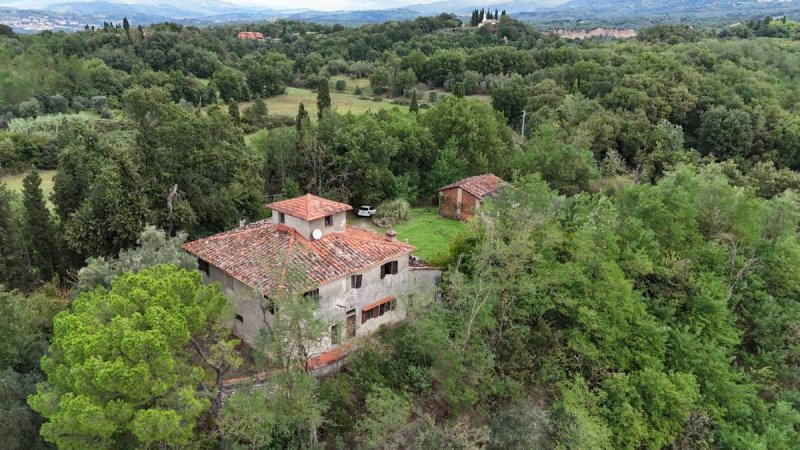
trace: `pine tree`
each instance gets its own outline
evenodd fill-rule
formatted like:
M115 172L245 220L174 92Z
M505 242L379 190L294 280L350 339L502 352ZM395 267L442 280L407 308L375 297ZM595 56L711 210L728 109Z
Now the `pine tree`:
M229 98L228 103L228 111L233 121L237 125L241 125L241 118L238 104L233 98Z
M495 9L494 17L492 17L496 20L498 20L500 18L499 13L497 9Z
M38 271L39 278L46 281L53 279L59 272L61 268L61 248L53 219L46 205L41 188L41 178L38 172L34 170L23 179L23 201L27 230L30 238L29 242L33 268Z
M410 107L409 108L410 112L417 113L419 110L417 94L416 90L412 92Z
M328 79L322 78L319 83L319 86L317 96L317 101L318 117L321 118L324 110L331 108L331 100L330 96Z

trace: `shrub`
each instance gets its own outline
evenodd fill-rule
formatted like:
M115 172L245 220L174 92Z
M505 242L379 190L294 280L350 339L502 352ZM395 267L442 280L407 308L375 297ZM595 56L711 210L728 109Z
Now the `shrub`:
M376 97L378 96L372 98L373 103L374 102L380 102L384 100L380 97Z
M356 86L354 90L354 94L357 95L362 95L362 90L360 86Z
M430 103L434 103L437 101L438 93L435 91L431 91L429 94L429 99Z
M337 91L341 92L345 90L346 86L346 84L345 80L341 79L340 79L336 81L335 86L336 91Z
M104 110L108 108L108 99L104 96L93 96L89 101L89 107L96 112L100 113Z
M385 201L378 206L376 215L375 216L376 219L391 224L406 220L408 219L410 211L410 204L404 199L396 199Z

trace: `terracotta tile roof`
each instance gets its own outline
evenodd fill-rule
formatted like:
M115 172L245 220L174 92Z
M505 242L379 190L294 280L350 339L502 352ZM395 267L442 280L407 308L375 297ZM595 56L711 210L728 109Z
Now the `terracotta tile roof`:
M396 297L391 295L390 295L362 307L362 311L366 311L370 309L374 308L388 302L396 299Z
M284 225L261 222L243 228L222 233L185 244L184 248L193 255L204 260L245 284L266 293L275 288L284 288L295 292L312 288L398 258L413 252L417 248L400 241L389 241L385 237L372 232L349 226L342 233L331 233L318 240L310 241L301 236L292 228Z
M311 194L307 194L303 196L271 203L267 205L268 208L308 221L317 219L337 213L347 211L353 208L349 205L322 198Z
M459 187L474 195L480 199L485 196L494 192L504 183L502 179L490 173L463 179L459 181L440 188L438 191Z
M350 344L345 343L337 347L312 358L307 361L306 365L309 370L315 370L319 368L336 362L342 359L354 351L355 347Z

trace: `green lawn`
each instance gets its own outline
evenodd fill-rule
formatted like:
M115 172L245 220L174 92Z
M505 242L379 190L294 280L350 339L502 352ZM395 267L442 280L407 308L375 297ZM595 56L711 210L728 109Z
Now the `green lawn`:
M444 218L440 216L437 209L427 208L412 208L411 213L411 219L393 227L397 233L397 238L417 247L415 255L425 260L434 260L445 255L456 236L466 229L466 225L462 222Z
M316 117L316 101L317 95L315 90L295 88L289 87L283 95L266 98L269 114L273 115L296 116L301 101L309 115ZM331 86L331 100L333 109L341 113L351 112L355 114L360 114L369 111L375 111L393 106L389 101L384 100L377 102L370 100L363 100L352 94L336 92ZM249 107L249 102L242 102L239 109L243 110Z
M440 217L436 208L412 208L409 220L394 226L398 239L409 243L417 248L415 255L425 260L434 261L446 255L449 247L458 234L466 230L466 225L461 222ZM385 229L375 226L371 220L357 217L352 213L348 218L349 224L380 233L385 233Z
M23 189L23 180L27 173L20 173L20 174L4 176L0 178L0 182L6 184L7 188L13 192L17 192L21 193ZM49 200L50 195L53 191L53 177L55 176L56 170L40 170L39 173L42 179L41 187L45 198Z

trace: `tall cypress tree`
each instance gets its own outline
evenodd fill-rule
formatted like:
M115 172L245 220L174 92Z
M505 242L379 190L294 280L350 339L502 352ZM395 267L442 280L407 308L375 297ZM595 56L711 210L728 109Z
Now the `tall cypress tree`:
M47 208L41 188L41 178L38 172L34 170L23 179L23 201L27 230L29 234L29 241L32 266L38 273L39 278L46 281L53 279L61 271L61 247L57 233L56 227L50 212Z
M233 121L237 126L241 124L241 118L238 104L233 98L229 98L228 103L228 111Z
M410 112L417 113L419 110L417 94L416 90L412 92L410 107L409 108Z
M128 17L124 17L122 22L123 28L129 41L129 42L133 43L132 37L130 33L130 24L127 18Z
M302 129L304 123L308 118L308 114L303 104L302 101L299 105L295 123L298 134Z
M322 78L319 83L318 93L317 97L317 101L318 117L321 118L324 110L331 108L331 100L330 96L328 78Z

